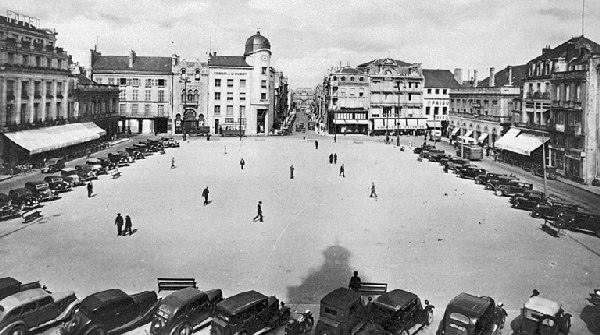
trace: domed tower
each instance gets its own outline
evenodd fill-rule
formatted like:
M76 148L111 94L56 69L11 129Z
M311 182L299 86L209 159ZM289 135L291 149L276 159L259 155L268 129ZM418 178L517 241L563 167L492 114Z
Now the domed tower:
M244 56L247 63L253 67L252 76L250 83L250 112L247 118L247 133L253 134L263 132L268 133L273 123L273 109L270 102L272 98L270 83L269 77L270 71L271 45L267 38L261 35L259 31L255 34L246 40Z

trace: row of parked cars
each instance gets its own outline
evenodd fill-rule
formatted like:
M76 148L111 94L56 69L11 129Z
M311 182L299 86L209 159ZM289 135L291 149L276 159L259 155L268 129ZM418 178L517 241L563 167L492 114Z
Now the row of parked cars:
M443 166L444 171L451 171L461 178L472 179L478 184L484 185L485 190L493 191L496 196L510 197L511 207L529 211L534 218L542 218L559 229L567 229L575 231L586 231L600 237L600 215L584 212L578 205L560 201L538 190L534 190L532 183L526 182L513 175L491 172L471 163L468 159L447 155L443 150L424 144L423 146L413 149L415 153L419 154L421 158L426 158L430 161L437 162Z
M122 151L115 152L103 157L91 157L87 159L86 163L70 168L65 167L64 158L50 158L41 172L46 173L52 173L59 172L59 174L46 176L42 180L26 183L20 188L10 190L8 194L0 193L0 221L20 216L22 212L33 210L41 206L41 202L60 199L60 193L68 192L74 187L85 185L90 180L97 179L99 175L108 174L114 169L131 164L136 160L169 147L178 147L180 143L170 137L164 137L159 139L152 139L134 144Z
M314 321L311 311L297 313L299 317L293 318L291 309L274 296L269 296L253 290L243 292L224 298L221 289L200 291L194 285L182 288L161 299L155 291L145 291L130 295L119 289L111 289L98 292L79 300L73 292L52 293L37 282L24 284L13 278L0 278L0 335L23 335L45 326L60 323L60 335L104 335L108 333L120 333L150 323L150 335L190 335L197 327L210 324L210 335L226 335L251 334L285 326L286 335L297 335L311 331ZM367 288L352 289L341 287L328 293L320 300L320 314L314 335L342 335L365 334L400 335L413 334L433 323L433 306L426 300L422 301L415 293L398 289L387 292L387 284L385 290L373 291ZM498 334L504 328L507 314L502 305L489 296L478 296L462 292L448 303L436 335L465 334L469 335ZM563 310L560 304L538 296L532 296L523 306L515 334L568 334L571 326L571 315Z

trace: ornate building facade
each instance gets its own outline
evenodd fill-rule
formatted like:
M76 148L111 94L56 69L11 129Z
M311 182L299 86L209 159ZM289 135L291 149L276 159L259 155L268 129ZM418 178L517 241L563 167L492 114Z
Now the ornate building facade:
M170 127L171 131L176 134L182 134L185 129L186 133L196 132L199 127L204 127L208 126L207 118L208 94L208 82L209 70L206 62L180 60L177 55L173 55L172 61L174 78L173 79L173 101L174 111L171 122L174 127Z

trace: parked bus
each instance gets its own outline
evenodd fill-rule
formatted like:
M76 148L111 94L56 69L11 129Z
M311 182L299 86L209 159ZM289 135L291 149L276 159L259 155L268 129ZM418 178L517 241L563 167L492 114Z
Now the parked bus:
M461 149L461 145L458 145L456 149L456 155L463 158L471 160L479 160L483 159L483 148L477 145L470 145L464 144ZM465 153L462 156L461 153Z

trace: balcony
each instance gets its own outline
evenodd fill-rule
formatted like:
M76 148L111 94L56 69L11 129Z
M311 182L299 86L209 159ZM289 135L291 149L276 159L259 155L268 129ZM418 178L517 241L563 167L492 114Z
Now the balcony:
M555 127L554 123L541 124L537 123L530 122L528 123L515 123L516 128L517 127L534 130L545 131L550 131L555 129Z

